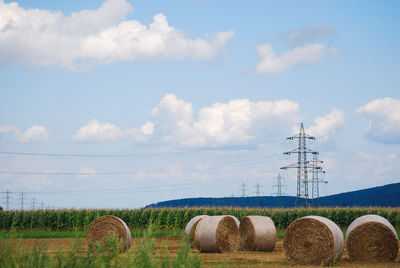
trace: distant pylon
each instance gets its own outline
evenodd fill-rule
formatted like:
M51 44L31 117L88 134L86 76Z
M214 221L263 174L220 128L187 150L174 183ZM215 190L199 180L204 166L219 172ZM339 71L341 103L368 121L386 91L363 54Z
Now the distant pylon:
M324 162L318 159L318 155L314 155L312 161L308 161L311 166L312 170L312 181L311 179L312 187L312 203L311 205L315 207L319 207L319 184L322 183L327 183L329 182L319 177L320 174L324 174L326 173L322 168L320 165Z
M33 197L31 201L31 209L34 210L36 209L36 201L34 197Z
M245 182L242 182L241 187L240 194L241 192L241 197L246 197L246 191L247 193L246 184Z
M262 194L261 190L260 192L261 186L259 183L258 181L256 185L254 185L255 190L256 189L253 193L254 194L258 197L258 196L262 195Z
M6 210L9 210L10 208L10 198L11 200L10 193L11 193L7 188L6 195L6 199L5 197L6 202L5 200L6 206Z
M280 172L278 175L274 180L276 180L276 184L273 185L273 189L277 188L276 189L276 192L274 192L271 194L278 197L278 207L281 207L282 205L282 200L281 200L283 195L286 194L281 190L286 189L286 187L282 182L282 178Z
M24 193L22 192L21 191L19 200L20 202L20 209L23 210L24 210L24 201L25 203L24 198Z
M315 140L315 137L306 134L305 132L303 123L301 123L299 134L286 138L290 140L298 139L298 148L288 152L283 153L289 155L294 153L298 155L298 162L281 168L282 169L293 168L297 168L297 190L296 201L295 205L298 206L306 206L306 207L310 206L309 198L308 183L309 183L308 178L308 170L310 167L307 161L307 153L318 155L318 152L310 150L306 146L306 139Z

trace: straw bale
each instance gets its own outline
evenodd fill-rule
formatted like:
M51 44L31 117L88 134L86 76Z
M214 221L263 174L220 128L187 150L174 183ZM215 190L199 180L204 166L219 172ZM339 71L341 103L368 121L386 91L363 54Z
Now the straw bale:
M240 222L235 216L229 215L225 215L228 216L232 217L235 221L238 228L240 227Z
M114 234L119 241L121 241L123 246L122 250L126 250L130 248L132 242L131 235L130 231L125 222L121 219L115 216L110 215L106 215L98 218L91 223L87 232L87 236L86 237L89 244L94 242L94 244L99 243L104 246L106 242L108 236L114 236Z
M198 223L200 223L198 222L204 218L204 217L208 217L208 215L200 215L193 217L188 223L186 226L185 231L184 230L185 235L191 244L193 244L194 240L195 231Z
M347 231L346 238L346 245L351 261L374 262L393 262L397 257L399 250L399 241L394 227L384 218L378 215L364 215L354 220L350 225Z
M237 224L233 217L224 215L225 216L214 216L204 217L198 224L195 231L195 244L198 250L205 252L233 252L237 250L239 246L239 232Z
M241 220L239 229L241 246L240 245L241 250L246 251L257 251L272 252L274 249L276 241L276 229L274 223L271 218L264 216L246 216Z
M291 223L285 232L283 244L285 255L291 261L299 264L308 265L329 265L338 261L343 253L344 247L344 237L340 228L332 221L326 218L318 216L307 216L298 219Z

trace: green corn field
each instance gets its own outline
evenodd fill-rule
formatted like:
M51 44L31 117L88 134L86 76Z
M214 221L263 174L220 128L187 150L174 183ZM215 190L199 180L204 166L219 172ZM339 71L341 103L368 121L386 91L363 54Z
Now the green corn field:
M400 208L329 208L307 209L303 208L291 209L273 209L233 208L229 207L223 208L212 208L202 207L200 208L177 208L127 209L85 209L77 210L73 209L18 211L0 211L0 229L7 230L38 229L57 231L79 231L86 230L93 220L104 215L114 215L124 220L131 229L146 229L151 223L155 228L162 229L183 229L189 220L195 216L204 214L209 215L232 215L240 219L245 216L250 215L261 215L271 217L277 228L287 228L290 223L298 218L309 215L316 215L325 217L330 219L343 228L348 227L351 222L358 217L368 214L377 214L389 220L396 229L400 229Z

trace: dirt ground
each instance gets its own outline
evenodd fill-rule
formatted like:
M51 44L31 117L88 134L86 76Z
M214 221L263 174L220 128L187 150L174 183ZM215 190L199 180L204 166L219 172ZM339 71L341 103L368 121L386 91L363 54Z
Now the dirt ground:
M241 252L241 251L233 253L198 253L203 259L203 267L214 267L224 264L228 267L308 267L306 266L294 265L286 260L283 250L283 240L278 238L276 246L273 252L266 253L262 252ZM55 253L61 249L62 252L67 252L77 240L76 238L57 238L53 239L21 239L23 249L29 250L31 248L37 243L47 246L48 252ZM372 264L360 263L354 263L350 262L346 249L340 260L335 266L336 267L400 267L400 253L395 263ZM155 238L157 251L166 246L168 248L171 257L175 256L178 249L179 249L181 239L180 237L169 237ZM87 249L86 239L79 239L84 250ZM141 238L135 238L133 241L133 247L140 242ZM195 249L193 252L197 252Z

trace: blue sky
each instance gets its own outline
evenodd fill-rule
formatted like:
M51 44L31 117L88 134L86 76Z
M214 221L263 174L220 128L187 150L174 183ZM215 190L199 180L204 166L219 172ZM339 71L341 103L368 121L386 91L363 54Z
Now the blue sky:
M280 167L296 162L295 156L289 157L281 154L296 147L295 143L284 139L297 132L301 121L305 123L306 132L318 138L308 146L320 152L329 183L321 186L321 194L326 195L396 182L400 171L400 127L399 20L397 15L400 5L397 1L250 1L145 1L107 0L96 1L0 1L0 192L14 191L12 207L20 207L19 193L24 192L29 200L24 207L30 207L32 198L52 207L105 207L136 208L154 202L178 198L205 196L217 197L238 195L242 181L247 183L248 195L252 195L257 181L262 185L264 194L269 195L273 192L273 179L280 171ZM296 195L295 171L282 172L289 195Z

